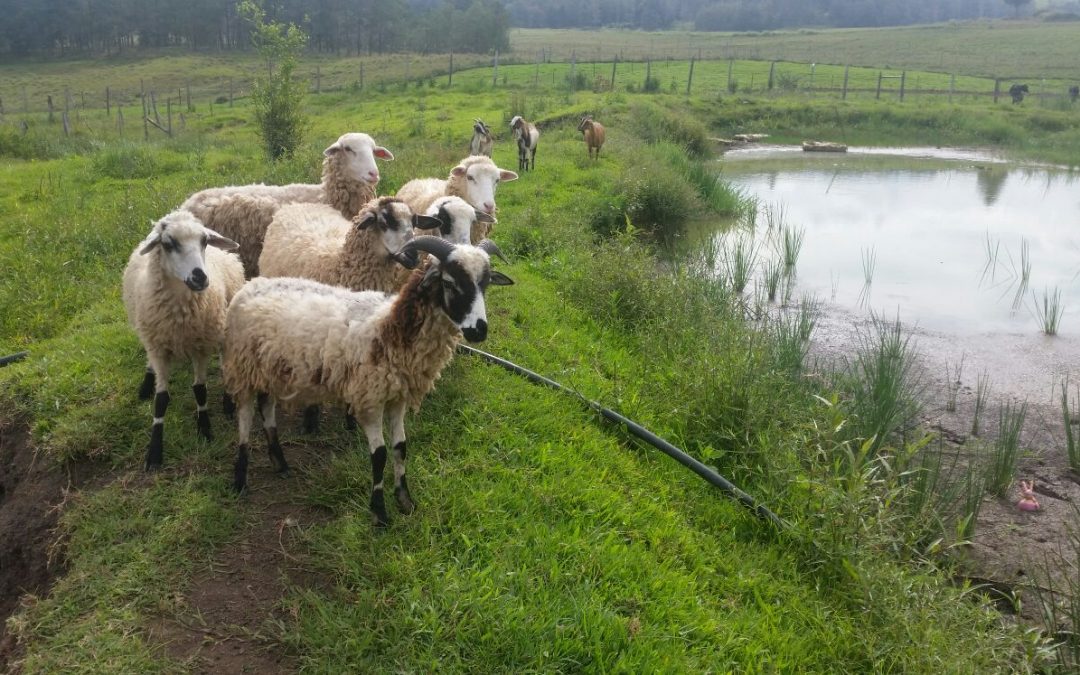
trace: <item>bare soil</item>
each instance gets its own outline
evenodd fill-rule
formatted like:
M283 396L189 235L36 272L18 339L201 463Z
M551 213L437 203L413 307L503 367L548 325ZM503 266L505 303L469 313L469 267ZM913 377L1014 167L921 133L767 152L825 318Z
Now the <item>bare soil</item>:
M56 540L55 529L60 509L68 491L76 488L104 470L91 462L73 463L61 468L38 455L31 441L29 430L24 422L0 420L0 672L5 672L18 657L20 649L13 636L7 633L6 621L17 608L23 595L46 593L53 579L65 571L64 561L51 556Z

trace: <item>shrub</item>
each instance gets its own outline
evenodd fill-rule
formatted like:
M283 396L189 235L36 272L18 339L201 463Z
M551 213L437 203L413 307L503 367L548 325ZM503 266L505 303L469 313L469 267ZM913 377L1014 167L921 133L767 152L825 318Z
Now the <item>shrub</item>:
M708 132L704 124L688 116L670 113L651 103L635 105L631 110L631 130L648 143L654 144L663 141L669 141L685 149L687 153L695 157L703 157L709 153Z

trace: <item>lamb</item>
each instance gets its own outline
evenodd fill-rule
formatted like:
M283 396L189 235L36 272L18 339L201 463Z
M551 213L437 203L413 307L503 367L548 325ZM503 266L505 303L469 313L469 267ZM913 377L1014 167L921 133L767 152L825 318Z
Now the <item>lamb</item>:
M267 231L259 263L261 274L268 277L301 277L358 291L371 290L386 292L397 290L400 286L402 268L396 255L413 235L413 228L428 229L442 227L442 221L435 217L414 214L404 202L394 197L381 197L368 202L354 219L348 220L332 207L322 204L295 204L283 206L275 215Z
M249 278L259 275L258 263L266 230L278 209L283 205L298 203L324 203L339 211L345 217L353 217L362 206L374 198L380 175L374 159L393 160L393 155L387 149L377 145L372 137L363 133L346 133L324 150L322 182L318 184L295 184L276 186L259 184L206 189L191 196L180 206L196 215L205 224L240 243L239 255Z
M490 268L489 252L498 252L490 240L479 247L456 245L436 237L420 236L405 244L403 255L426 251L435 259L415 271L399 293L392 295L371 291L360 293L297 278L261 278L252 280L237 295L228 309L224 355L225 387L237 400L239 436L233 486L238 492L246 489L250 434L257 394L272 463L279 474L288 475L289 468L277 437L275 409L277 399L312 403L337 400L345 402L360 421L368 441L374 475L370 506L374 525L384 528L388 521L384 501L383 474L388 454L383 433L383 414L390 414L395 496L400 512L409 513L415 508L406 483L406 445L404 417L407 406L416 411L449 361L461 336L472 342L483 341L488 335L484 291L490 285L511 285L513 280Z
M464 159L452 169L446 180L434 178L415 179L408 182L397 191L396 196L406 202L414 213L429 213L429 208L440 196L455 196L460 197L477 210L493 216L496 210L495 195L498 185L502 181L512 181L519 177L515 172L498 168L489 157L474 155Z
M578 130L583 133L583 137L587 147L587 151L590 159L593 158L593 152L595 149L595 159L599 159L600 150L605 140L605 128L599 123L594 121L591 115L585 115L581 119Z
M149 236L133 250L123 276L123 299L129 320L146 350L148 366L139 393L140 399L147 400L154 394L153 424L145 461L146 470L159 469L163 460L163 422L169 402L168 381L171 362L178 358L191 359L195 368L193 389L198 409L197 432L208 440L212 437L207 402L206 382L209 358L222 347L227 305L244 283L243 267L237 255L224 252L238 249L237 243L206 227L190 212L178 209L155 223Z
M1014 84L1009 88L1009 92L1013 104L1018 104L1022 102L1026 94L1031 93L1028 84Z
M540 133L537 127L520 116L514 116L510 123L513 135L518 145L519 171L535 170L535 159L536 149Z
M486 239L497 220L487 213L475 209L463 199L456 196L442 196L433 201L428 208L426 215L438 221L438 236L456 244L468 244Z
M473 134L470 144L470 155L482 155L491 157L492 153L494 140L489 127L480 119L476 118L474 121Z

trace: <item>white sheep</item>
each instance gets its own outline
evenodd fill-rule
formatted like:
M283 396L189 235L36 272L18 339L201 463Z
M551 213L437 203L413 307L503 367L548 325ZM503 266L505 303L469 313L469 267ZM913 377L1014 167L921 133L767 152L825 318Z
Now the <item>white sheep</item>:
M501 169L488 157L480 155L474 155L464 159L451 170L447 179L429 178L410 180L397 191L396 196L406 202L415 213L428 213L428 209L437 198L444 196L455 196L460 197L477 210L493 216L496 211L495 194L499 183L503 181L511 181L518 178L518 174L512 171Z
M258 263L266 230L278 209L283 205L297 203L324 203L339 211L345 217L353 217L364 204L373 199L380 174L374 159L393 160L393 156L387 149L377 145L372 137L363 133L346 133L324 151L322 182L318 184L295 184L276 186L259 184L206 189L189 197L180 207L195 214L207 226L240 243L239 254L249 278L259 275Z
M258 396L271 458L279 475L289 471L277 437L275 414L276 400L295 400L303 404L343 400L357 417L367 437L373 469L373 486L370 504L374 524L385 527L387 520L383 492L383 476L387 455L383 429L384 413L390 416L395 495L400 511L408 514L415 507L406 483L405 409L417 410L449 361L461 336L474 343L486 339L487 323L484 291L488 285L512 285L511 279L490 267L489 252L498 252L489 240L479 247L456 245L436 237L418 236L405 245L403 256L422 251L435 258L412 274L400 293L354 292L308 280L292 278L261 278L250 281L234 299L228 310L224 356L225 389L235 397L238 407L238 453L234 468L234 486L237 491L245 490L254 404Z
M520 116L514 116L510 123L514 138L518 144L519 171L535 170L535 156L540 133L537 127Z
M425 215L432 218L438 222L438 236L456 244L468 244L486 239L490 233L492 225L496 224L497 220L487 213L475 209L462 198L455 196L443 196L438 198L429 205Z
M470 155L477 155L492 156L494 139L489 128L481 119L477 118L474 120L473 135L470 142Z
M235 242L206 227L191 212L176 210L155 223L150 234L132 253L123 275L123 299L129 320L146 350L148 366L139 394L145 400L155 393L151 438L145 460L146 470L160 468L163 458L163 421L169 401L168 380L171 362L177 359L191 359L194 366L194 393L198 408L197 429L209 441L211 432L207 401L206 382L209 358L223 346L226 306L244 283L243 267L237 255L225 252L238 248Z
M267 231L259 262L260 274L269 277L301 277L333 285L343 286L355 291L372 290L386 292L397 290L401 286L403 268L395 256L412 236L414 228L423 229L441 228L442 223L439 219L423 215L415 215L403 201L394 197L381 197L368 202L353 219L347 219L331 207L321 204L298 204L283 206L276 214Z

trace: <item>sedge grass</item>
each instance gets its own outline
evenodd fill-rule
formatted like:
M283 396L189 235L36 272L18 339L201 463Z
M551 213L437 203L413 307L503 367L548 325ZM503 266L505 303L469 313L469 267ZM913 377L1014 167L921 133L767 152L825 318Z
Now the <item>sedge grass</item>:
M988 403L992 388L992 383L988 371L984 370L977 377L971 432L972 436L979 436L980 432L981 417L985 410Z
M1059 288L1055 288L1052 292L1045 288L1040 299L1033 291L1033 300L1034 312L1046 336L1053 336L1057 334L1060 321L1064 311L1064 307L1062 303L1061 292Z
M1008 401L999 409L998 434L993 443L991 457L987 467L987 490L1000 497L1006 496L1008 488L1012 484L1016 463L1020 453L1020 439L1027 412L1027 402L1018 403Z
M1064 429L1069 467L1080 473L1080 443L1073 428L1080 414L1070 406L1068 394L1069 384L1067 376L1061 383L1061 399L1062 418ZM1080 399L1080 384L1077 388L1078 399Z
M957 399L962 380L962 375L965 357L962 353L961 359L954 369L950 369L950 365L947 360L945 365L946 373L946 410L950 412L955 412L957 405Z

